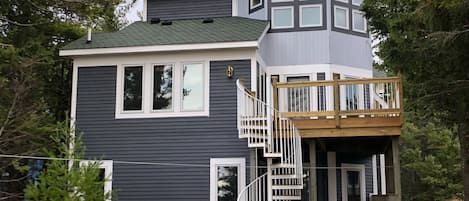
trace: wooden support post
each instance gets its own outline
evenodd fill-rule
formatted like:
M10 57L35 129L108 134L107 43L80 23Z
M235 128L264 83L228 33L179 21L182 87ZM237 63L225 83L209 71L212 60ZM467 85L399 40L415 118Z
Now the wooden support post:
M391 138L391 145L386 151L385 155L386 175L386 184L387 194L391 194L395 196L394 199L396 201L401 201L401 181L400 172L399 149L399 137L397 136Z
M336 128L340 128L340 114L339 116L340 110L340 89L338 81L339 81L340 75L338 74L334 74L333 77L334 83L333 88L334 86L334 111L336 123Z
M278 93L278 88L277 83L279 82L279 78L278 75L273 75L271 78L273 93L272 92L273 100L273 107L277 110L279 110L279 106Z
M399 78L399 84L398 88L399 92L399 99L400 113L401 124L404 124L404 100L403 81L402 76L399 72L398 76Z
M317 171L316 166L317 168L316 151L316 141L314 140L312 140L309 145L310 159L310 167L311 165L310 174L310 197L311 195L310 201L317 201Z

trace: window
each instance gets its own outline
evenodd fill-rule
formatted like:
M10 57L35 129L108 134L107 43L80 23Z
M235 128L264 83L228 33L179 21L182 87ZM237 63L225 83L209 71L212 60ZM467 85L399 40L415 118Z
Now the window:
M341 172L342 182L342 201L366 201L365 192L365 166L361 164L341 164L342 168Z
M326 87L324 86L319 86L318 88L317 86L318 93L317 91L318 105L318 111L325 111L326 109ZM325 73L317 73L317 80L325 80Z
M339 2L347 3L350 1L348 0L335 0Z
M183 107L183 111L199 111L203 110L204 104L204 95L205 97L204 88L204 71L203 64L183 64L183 84L182 93Z
M126 111L141 111L142 109L142 88L143 76L142 78L143 71L143 67L141 66L126 66L124 72L124 90L123 97L124 101L123 110Z
M169 64L170 65L154 65L153 74L153 110L172 110L173 102L173 93L172 89L173 83L173 65Z
M357 6L361 6L361 5L363 1L364 0L352 0L352 4Z
M353 31L361 32L366 34L367 28L366 18L365 18L363 13L357 10L353 10L352 15L353 27Z
M300 27L315 27L322 26L323 22L322 17L322 5L302 5L304 6L300 6Z
M334 26L338 28L347 29L349 29L349 13L348 8L341 7L337 6L334 6Z
M311 111L310 108L310 87L300 87L298 88L288 88L288 112L306 112ZM295 82L308 81L310 80L309 76L296 76L294 77L287 77L287 82Z
M103 189L105 194L111 194L112 196L112 186L113 166L113 162L112 160L92 161L86 160L84 160L80 162L80 166L85 166L90 165L93 163L99 163L100 172L99 174L99 178L102 182L102 180L106 181L104 183ZM109 199L105 201L109 201L112 199Z
M117 71L116 104L116 112L115 117L118 119L129 118L177 117L186 116L208 116L209 112L208 105L209 100L208 93L209 75L208 62L172 62L170 63L162 63L128 66L119 66Z
M245 185L245 158L222 158L216 159L212 158L210 161L210 201L235 201L237 198L237 196Z
M263 2L262 1L264 0L250 0L250 9L252 10L258 8L262 6Z
M276 8L272 8L272 28L276 29L289 28L293 28L294 26L293 7L274 7Z

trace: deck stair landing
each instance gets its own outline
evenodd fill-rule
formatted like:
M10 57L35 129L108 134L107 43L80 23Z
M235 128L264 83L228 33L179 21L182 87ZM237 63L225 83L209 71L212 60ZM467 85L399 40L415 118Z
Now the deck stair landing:
M303 171L302 162L301 139L299 132L292 121L287 118L283 118L277 110L258 99L237 80L238 94L237 105L238 111L238 124L239 138L247 140L249 148L256 148L263 151L263 155L267 160L267 173L255 179L242 190L238 197L238 201L270 201L275 200L280 201L297 200L301 200L301 192L303 188Z

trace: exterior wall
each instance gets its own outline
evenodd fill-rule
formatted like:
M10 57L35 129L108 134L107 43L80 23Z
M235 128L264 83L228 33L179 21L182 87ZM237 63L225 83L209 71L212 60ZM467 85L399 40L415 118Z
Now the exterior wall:
M255 19L263 20L267 20L267 11L268 5L267 7L268 1L266 0L264 0L263 4L264 2L263 8L257 10L253 12L250 12L249 7L250 0L236 0L236 1L238 5L238 16Z
M371 42L369 38L336 32L332 31L330 34L330 59L331 63L364 69L372 71L372 46Z
M147 19L151 21L151 18L172 19L204 18L207 17L215 17L232 16L232 0L196 0L198 1L190 0L147 0Z
M115 119L115 104L116 66L90 67L80 67L78 73L78 81L76 119L78 128L84 132L83 140L86 147L87 157L120 161L135 161L146 162L196 164L195 168L167 165L137 165L114 163L113 180L113 190L117 191L118 200L179 200L204 201L209 200L209 170L210 158L243 157L248 161L249 154L246 142L239 139L236 127L236 90L235 79L226 78L225 69L228 64L236 67L235 73L237 77L251 77L251 60L237 60L235 61L210 61L210 117L204 117L133 119ZM247 85L251 81L246 79Z
M260 50L260 54L268 66L304 65L311 64L323 64L330 63L329 40L329 32L325 31L311 31L293 32L271 33L267 34L261 42Z

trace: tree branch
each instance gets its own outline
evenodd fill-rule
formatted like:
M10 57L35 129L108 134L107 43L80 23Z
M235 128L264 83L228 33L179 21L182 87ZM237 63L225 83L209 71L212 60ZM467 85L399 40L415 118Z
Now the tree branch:
M2 127L0 127L0 137L1 137L3 133L6 128L7 124L8 125L11 118L13 114L13 111L16 106L17 101L18 97L18 92L15 92L15 96L11 105L9 109L6 117L3 123Z
M29 27L37 25L38 24L27 24L18 22L11 20L10 20L4 16L0 16L0 21L3 21L8 23L13 24L18 26Z
M29 176L27 175L25 176L24 176L20 178L7 180L0 180L0 183L5 183L14 182L18 182L23 180Z

